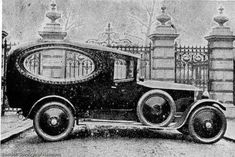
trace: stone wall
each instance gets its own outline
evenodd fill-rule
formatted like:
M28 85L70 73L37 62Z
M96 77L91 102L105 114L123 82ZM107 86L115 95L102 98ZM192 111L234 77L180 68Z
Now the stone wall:
M221 6L219 15L214 17L214 21L218 23L218 26L212 29L211 33L204 38L208 41L209 49L211 50L209 53L209 78L210 86L209 91L212 98L220 101L226 104L233 104L234 98L234 68L235 50L233 44L235 37L229 27L224 25L229 19L223 15L223 9ZM170 21L171 18L165 13L165 7L162 7L162 14L156 18L162 25L157 26L153 33L149 37L153 43L153 51L151 55L151 64L152 62L151 71L151 79L162 81L175 82L175 55L174 42L178 35L174 26L173 28L171 24L167 24L166 22Z

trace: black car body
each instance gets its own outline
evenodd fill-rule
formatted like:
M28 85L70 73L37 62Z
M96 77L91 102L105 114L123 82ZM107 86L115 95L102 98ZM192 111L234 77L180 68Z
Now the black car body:
M220 102L206 98L207 99L196 100L196 94L201 90L191 85L179 84L150 80L142 81L138 81L138 64L139 56L137 55L109 48L84 44L58 41L56 42L39 42L22 45L11 52L8 59L7 70L7 94L10 107L21 108L24 116L34 120L34 127L39 136L46 140L53 141L64 139L72 130L75 120L82 118L87 117L87 112L91 112L96 110L103 111L109 111L114 110L134 113L136 120L153 127L177 129L184 133L190 133L197 141L205 143L212 143L218 141L223 135L226 129L226 121L221 109L225 109ZM197 124L198 117L202 120L201 124ZM200 131L195 129L201 127ZM203 130L204 134L200 134Z

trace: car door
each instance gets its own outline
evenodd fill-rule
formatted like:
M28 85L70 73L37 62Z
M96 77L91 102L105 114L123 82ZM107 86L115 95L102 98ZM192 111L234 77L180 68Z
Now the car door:
M115 59L114 60L113 80L113 82L111 88L111 93L114 105L111 107L122 109L126 109L133 108L133 104L138 94L138 89L136 84L135 75L135 67L134 60L129 58L117 58Z

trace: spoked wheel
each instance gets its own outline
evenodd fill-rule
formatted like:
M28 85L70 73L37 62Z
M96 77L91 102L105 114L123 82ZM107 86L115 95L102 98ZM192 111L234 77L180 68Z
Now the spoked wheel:
M172 120L176 111L176 107L174 101L169 94L163 91L159 90L153 90L144 94L140 99L137 106L137 114L140 121L141 122L146 125L154 126L158 127L163 126L167 126Z
M56 141L61 140L65 138L72 132L74 124L74 117L71 110L65 105L59 102L48 102L39 109L34 118L34 128L36 132L39 136L45 140L50 141Z
M227 122L226 124L226 119L224 115L218 108L210 106L204 106L195 110L191 115L189 119L189 131L190 135L194 138L194 140L198 142L203 143L209 144L210 143L214 143L220 140L223 136L226 130Z

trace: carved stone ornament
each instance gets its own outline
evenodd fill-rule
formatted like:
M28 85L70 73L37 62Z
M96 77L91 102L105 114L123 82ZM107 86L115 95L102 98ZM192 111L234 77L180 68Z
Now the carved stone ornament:
M52 22L48 23L44 26L42 31L39 31L39 34L43 39L44 40L50 41L55 40L62 40L67 36L67 32L62 31L62 28L60 24L55 21L60 18L61 18L61 13L57 12L56 5L55 1L52 1L51 4L51 10L46 13L46 17L48 17L51 21Z
M217 10L219 10L219 14L221 15L219 15L215 17L214 16L214 21L218 23L220 27L221 25L221 28L224 24L225 23L229 20L226 16L223 15L223 11L224 9L225 8L221 7Z
M161 6L162 14L157 17L157 20L162 24L160 25L165 25L166 22L170 20L171 20L170 16L168 16L165 12L166 8L164 5L162 8Z

